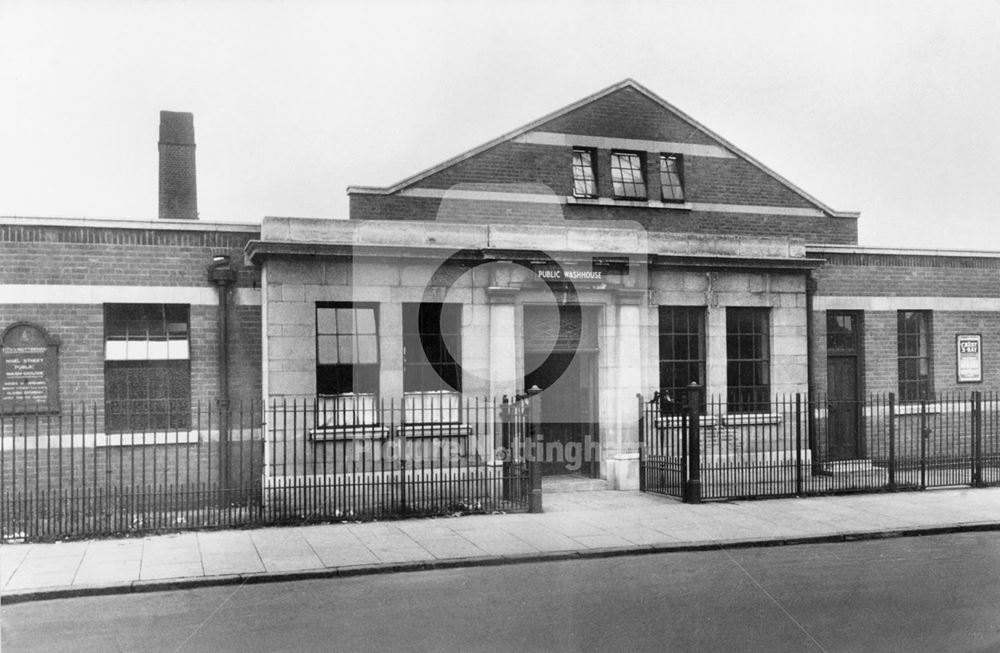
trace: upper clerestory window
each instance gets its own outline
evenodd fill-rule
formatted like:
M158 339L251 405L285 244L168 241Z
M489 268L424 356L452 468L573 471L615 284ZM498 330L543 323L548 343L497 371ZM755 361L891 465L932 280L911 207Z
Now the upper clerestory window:
M639 153L617 152L611 152L611 174L614 197L618 199L646 199L646 192L642 167L642 157Z
M683 186L683 157L678 154L661 154L659 160L659 168L661 192L663 202L683 202L685 198Z
M595 157L593 149L574 148L573 153L572 166L574 187L573 192L575 197L593 198L597 197L597 185L594 164Z

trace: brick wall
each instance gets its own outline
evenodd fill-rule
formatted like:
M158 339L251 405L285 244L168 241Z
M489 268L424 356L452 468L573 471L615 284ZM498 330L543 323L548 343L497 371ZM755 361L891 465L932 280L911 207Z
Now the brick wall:
M518 202L478 201L428 198L351 194L350 201L352 219L391 220L429 220L462 218L471 222L505 221L530 223L557 219L601 221L629 220L640 224L651 231L679 233L724 234L738 234L757 237L798 237L808 242L851 245L857 243L857 220L840 218L790 216L651 208L586 205L555 205Z
M238 279L235 288L250 289L259 287L260 273L255 267L243 265L243 246L256 232L213 231L210 224L203 230L178 230L150 228L123 228L29 224L0 224L0 283L9 289L24 284L51 286L79 286L81 295L96 286L202 288L208 300L190 305L190 370L192 402L207 401L218 397L217 304L208 303L217 295L207 278L206 270L214 255L227 254L236 265ZM63 406L84 403L104 405L104 330L103 303L76 303L70 303L0 303L0 330L17 321L35 322L59 341L59 393ZM260 305L237 305L235 299L231 304L230 339L230 396L234 401L258 399L261 395L260 355ZM154 303L166 301L152 293L141 301Z
M807 252L807 256L827 259L827 264L815 273L818 284L817 294L829 296L850 296L995 297L1000 293L1000 258L918 255L862 254L825 254L821 252Z
M238 268L237 287L259 287L259 271L252 267L243 265L243 248L249 239L259 237L255 232L179 231L150 229L106 228L8 224L0 224L0 259L5 263L0 269L0 283L15 284L142 285L173 286L208 286L206 269L214 255L228 255Z
M716 144L713 139L687 122L667 111L658 103L632 88L623 88L540 125L536 130L597 136L613 135L624 138L649 139L698 144Z

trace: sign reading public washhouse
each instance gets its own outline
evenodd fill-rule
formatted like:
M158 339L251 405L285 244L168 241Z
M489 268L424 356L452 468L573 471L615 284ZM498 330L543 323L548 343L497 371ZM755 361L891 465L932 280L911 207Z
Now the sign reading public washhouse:
M8 327L0 337L0 412L58 412L58 345L40 326L20 321Z

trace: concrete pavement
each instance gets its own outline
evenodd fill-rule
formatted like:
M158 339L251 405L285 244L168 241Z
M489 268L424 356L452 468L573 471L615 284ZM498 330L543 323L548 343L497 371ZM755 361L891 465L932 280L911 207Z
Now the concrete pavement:
M548 492L544 497L544 514L508 514L183 533L123 539L0 546L0 600L4 603L83 595L138 592L206 585L233 584L450 567L745 546L763 546L973 530L1000 530L1000 488L991 488L711 503L691 505L658 495L600 490Z

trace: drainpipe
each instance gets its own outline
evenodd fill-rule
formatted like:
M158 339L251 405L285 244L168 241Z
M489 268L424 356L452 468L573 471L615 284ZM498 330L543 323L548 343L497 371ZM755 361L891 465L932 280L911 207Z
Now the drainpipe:
M220 479L223 489L222 498L224 504L228 504L228 496L230 488L229 411L228 338L228 310L230 289L236 279L236 272L233 268L229 256L216 255L208 269L208 280L217 287L219 300L217 324L219 394L218 402L219 410L219 449Z
M812 471L814 475L820 472L821 468L817 455L815 435L815 420L816 398L815 367L813 359L814 347L813 337L814 297L818 284L810 269L805 274L806 308L807 322L806 326L807 348L807 419L808 441Z

